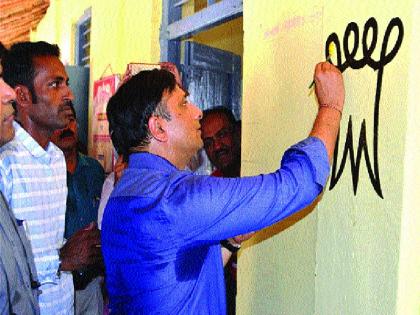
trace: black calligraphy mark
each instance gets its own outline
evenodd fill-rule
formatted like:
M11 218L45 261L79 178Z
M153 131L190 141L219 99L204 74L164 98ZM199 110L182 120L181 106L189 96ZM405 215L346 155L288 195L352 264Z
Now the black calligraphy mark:
M404 34L404 28L401 19L397 17L391 19L386 29L381 48L379 60L375 60L371 57L377 45L378 35L378 25L376 19L372 17L365 23L362 38L362 42L363 58L357 60L356 56L359 45L359 27L354 21L348 24L343 37L343 49L345 60L346 61L342 62L340 42L336 33L330 34L326 42L325 49L326 58L329 54L329 46L331 42L335 45L336 57L336 65L343 73L347 68L360 69L367 66L377 72L377 77L373 116L373 169L366 137L366 119L362 120L357 150L356 155L353 146L353 129L352 116L349 117L345 145L344 143L343 153L339 167L337 172L338 161L339 135L335 149L329 190L332 190L338 182L344 170L348 154L350 161L354 195L356 195L357 191L362 153L364 153L368 174L372 185L379 197L383 199L383 196L380 179L378 159L379 131L379 116L382 81L385 66L392 61L397 54L402 43ZM392 49L388 53L388 42L391 34L395 28L397 32L397 38ZM349 39L353 37L353 47L349 47Z

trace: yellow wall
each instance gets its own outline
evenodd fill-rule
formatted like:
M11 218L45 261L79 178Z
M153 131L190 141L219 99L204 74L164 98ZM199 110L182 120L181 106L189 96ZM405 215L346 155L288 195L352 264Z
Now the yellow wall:
M191 40L203 44L216 48L228 51L240 56L244 55L243 54L243 17L238 17L240 18L235 19L204 32L194 35Z
M91 34L91 52L90 83L92 93L93 81L100 78L109 63L113 71L120 74L124 73L128 62L158 63L160 58L159 29L161 21L162 7L161 0L140 1L136 0L129 0L121 1L118 6L114 0L90 0L76 1L52 0L47 13L35 32L31 36L31 40L44 40L49 42L56 43L61 47L62 59L65 64L74 64L74 25L90 6L92 11ZM91 147L91 132L89 133L89 144ZM104 75L110 75L109 70ZM91 117L91 109L88 116ZM91 123L88 130L91 130Z
M366 21L373 16L378 25L378 41L371 58L379 60L385 32L391 18L398 17L403 21L404 31L403 42L394 59L384 67L378 121L378 167L383 199L375 191L368 174L364 153L361 158L357 193L354 194L349 156L342 176L334 188L325 192L315 211L305 210L307 215L302 221L290 220L258 234L242 252L239 261L239 294L237 303L239 314L366 314L419 314L420 302L419 193L419 124L414 122L418 117L419 82L418 59L420 41L418 34L419 8L418 2L376 1L317 1L281 2L275 0L259 1L244 1L244 52L242 157L243 175L271 171L278 165L280 156L284 149L307 134L316 111L314 95L308 96L308 86L311 81L315 63L324 58L325 43L329 34L336 31L342 48L345 29L350 22L355 22L359 29L358 49L355 60L363 59L363 50L360 43ZM357 69L347 68L343 74L346 87L346 103L342 121L338 156L341 161L350 116L352 118L354 152L357 150L362 121L366 123L366 141L373 170L374 109L378 72L366 65ZM387 53L391 51L396 42L398 31L394 28L389 39ZM349 48L353 47L354 37L349 38ZM368 44L373 32L369 31Z
M239 17L235 19L194 35L188 39L195 42L231 52L242 57L243 53L243 17ZM183 5L182 11L182 15L184 18L193 14L206 7L207 5L206 1L196 0L194 1L190 1Z

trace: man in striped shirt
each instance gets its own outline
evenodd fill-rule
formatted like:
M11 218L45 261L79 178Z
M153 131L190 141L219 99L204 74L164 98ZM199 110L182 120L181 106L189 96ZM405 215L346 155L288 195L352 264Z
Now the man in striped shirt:
M0 188L16 217L24 226L32 247L41 293L39 299L41 314L74 314L74 292L71 271L82 268L89 263L91 249L95 247L90 237L91 230L87 229L75 234L63 248L67 190L66 181L66 166L63 154L50 140L53 131L66 126L72 114L71 105L74 96L68 85L68 77L63 65L59 59L59 47L43 42L14 44L2 62L4 79L16 91L16 121L14 125L16 132L15 138L0 149Z
M20 314L35 315L39 314L38 295L38 285L34 261L29 241L19 223L4 200L2 192L0 190L0 246L1 250L0 259L0 314ZM14 114L13 103L15 99L16 95L13 89L3 81L1 66L0 67L0 147L14 138L14 130L13 126ZM0 61L6 50L0 41Z

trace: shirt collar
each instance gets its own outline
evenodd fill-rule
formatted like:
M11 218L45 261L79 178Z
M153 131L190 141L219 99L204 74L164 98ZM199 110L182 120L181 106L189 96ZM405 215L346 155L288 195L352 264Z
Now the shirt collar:
M130 154L129 159L128 167L138 169L151 169L163 171L174 171L178 170L174 165L164 158L160 156L151 153L145 152L141 152L139 153L134 153Z
M77 164L79 168L79 164L80 166L81 167L89 167L89 164L87 160L84 155L79 152L77 154L77 160L78 158Z
M30 154L36 158L43 159L47 162L51 161L50 160L52 155L57 153L56 152L60 150L50 141L46 149L42 148L32 137L20 124L15 121L14 120L13 124L15 131L15 139L22 143L22 144L30 153Z

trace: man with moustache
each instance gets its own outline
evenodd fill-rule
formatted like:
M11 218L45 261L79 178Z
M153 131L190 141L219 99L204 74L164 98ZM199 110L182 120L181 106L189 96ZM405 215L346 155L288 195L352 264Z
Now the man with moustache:
M78 231L88 228L96 227L98 215L98 209L104 177L104 170L98 161L82 154L78 150L78 132L75 108L71 105L72 113L69 124L64 128L55 130L50 140L63 151L65 157L67 170L67 186L68 190L64 237L68 239ZM101 283L102 279L99 275L103 274L102 260L99 246L96 250L97 259L94 264L88 266L80 270L73 271L73 281L75 289L75 314L80 315L87 314L91 315L98 314L103 314L103 299L101 287ZM95 229L97 233L99 238L99 230Z
M240 145L240 137L235 134L240 131L240 127L237 126L237 122L230 110L223 106L219 106L204 111L201 123L203 146L211 162L216 169L212 174L213 176L224 177L240 177L241 150Z
M68 85L68 77L63 65L59 59L59 47L45 42L24 42L14 44L2 60L3 78L16 92L16 107L15 138L0 149L0 189L14 214L24 228L32 248L40 288L39 302L41 314L74 314L74 291L71 271L81 269L92 262L92 250L100 243L93 227L78 232L63 245L67 191L66 182L66 167L63 153L50 140L53 131L64 127L68 124L72 114L71 107L73 95Z
M339 70L325 61L317 65L315 71L316 93L319 105L318 113L308 138L291 147L283 156L280 168L271 174L240 178L220 178L209 176L196 175L185 169L191 158L203 145L200 128L201 110L187 100L187 92L177 85L174 75L164 70L142 71L123 84L109 101L107 108L111 137L116 150L128 157L128 165L112 193L105 210L102 226L102 245L111 310L117 314L226 314L226 302L220 241L239 235L262 229L291 215L310 204L321 193L329 174L329 163L333 154L344 102L344 89L342 76Z
M0 314L39 314L38 295L38 285L34 261L30 245L23 228L16 219L6 202L0 190L0 246L1 250L0 259ZM14 138L13 118L14 120L14 110L12 104L16 97L14 90L4 82L0 65L0 147ZM0 61L6 50L0 42Z

